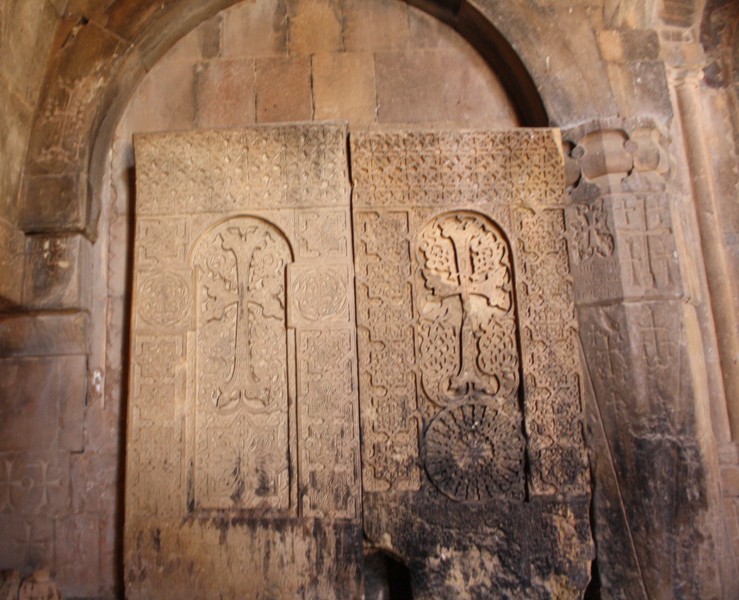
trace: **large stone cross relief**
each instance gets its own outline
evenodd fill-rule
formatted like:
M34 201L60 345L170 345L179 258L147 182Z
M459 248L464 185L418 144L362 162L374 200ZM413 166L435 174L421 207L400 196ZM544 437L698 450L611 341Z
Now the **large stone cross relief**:
M285 345L279 339L285 335L285 274L287 266L291 261L291 253L286 241L276 229L262 220L246 217L226 222L199 251L195 262L200 274L199 288L202 328L217 328L217 334L210 334L218 343L235 335L233 343L210 349L210 361L223 361L228 368L228 375L203 368L201 384L203 391L218 409L228 409L240 402L253 409L263 409L274 403L285 402L286 384L282 376ZM210 336L203 334L200 342L207 344Z
M583 496L587 490L582 439L578 424L580 375L574 352L550 352L548 348L576 348L562 200L561 157L554 132L366 132L351 135L353 191L349 183L346 127L339 125L296 125L243 130L151 135L137 141L137 204L127 457L125 554L127 589L132 597L209 597L215 588L225 597L360 597L364 543L412 560L427 555L429 574L442 538L445 544L467 543L471 514L496 515L502 505L513 523L525 522L530 500ZM459 516L456 533L424 519L441 511ZM413 527L429 527L431 547L404 547L407 540L419 540ZM499 537L481 529L478 548L495 555L485 544ZM566 528L574 527L575 508L561 508Z

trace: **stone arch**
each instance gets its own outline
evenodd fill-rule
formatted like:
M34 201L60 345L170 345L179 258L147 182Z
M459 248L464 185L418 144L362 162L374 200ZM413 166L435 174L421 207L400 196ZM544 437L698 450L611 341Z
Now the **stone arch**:
M104 162L115 126L137 83L175 41L218 11L237 3L233 0L214 0L152 5L144 0L118 2L100 13L67 21L57 29L54 44L59 49L48 65L43 86L44 92L31 130L20 201L20 227L27 232L83 232L90 238L95 239L99 207L98 199ZM523 125L570 124L576 119L594 120L615 113L606 77L582 62L557 26L534 10L509 3L487 1L478 8L465 1L451 6L438 1L412 3L452 26L475 47L500 76L501 81L520 110Z

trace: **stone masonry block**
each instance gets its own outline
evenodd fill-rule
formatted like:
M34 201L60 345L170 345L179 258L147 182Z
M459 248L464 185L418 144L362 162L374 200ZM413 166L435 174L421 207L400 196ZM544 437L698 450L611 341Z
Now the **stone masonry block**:
M54 551L54 522L52 518L47 516L23 516L13 513L1 512L0 517L0 530L3 534L0 538L0 569L19 569L25 574L29 574L39 567L49 567L53 563Z
M83 442L84 407L87 373L86 357L82 355L32 358L12 358L0 360L0 450L34 450L60 448L72 451L81 451Z
M7 306L19 304L21 300L24 260L24 250L25 238L23 233L0 219L0 309ZM4 342L0 337L0 345Z
M196 69L196 120L199 127L218 127L241 126L255 122L255 76L253 60L241 59L243 60L215 60L202 63Z
M620 114L625 118L637 116L642 118L651 117L659 122L672 116L672 110L665 71L664 63L660 61L639 61L622 64L611 63L608 67L608 74L613 86L615 97L619 99Z
M0 357L19 356L78 355L87 353L89 322L88 314L84 312L62 312L40 313L13 313L0 316Z
M31 175L24 178L24 194L25 200L19 216L19 223L21 228L27 231L78 231L84 228L86 219L85 200L86 184L79 174L68 174L66 175Z
M374 67L372 55L368 53L336 53L332 54L316 54L313 58L313 89L315 108L315 119L320 120L347 119L352 126L356 124L363 125L375 121L375 90Z
M192 129L195 116L195 76L192 62L169 59L165 56L147 75L142 81L134 98L127 110L128 124L131 132L140 133L170 129ZM168 90L163 95L162 90Z
M8 514L20 516L28 519L40 516L57 517L68 512L71 504L70 485L70 454L65 451L52 450L41 452L8 452L0 451L0 514Z
M256 63L256 112L257 122L275 122L311 120L312 112L310 57L296 57L294 58L274 58L258 59Z
M291 55L308 55L320 52L335 52L341 50L342 42L342 18L341 3L337 0L288 0L289 34L289 51Z
M236 57L260 57L285 55L287 51L287 33L288 29L287 6L286 0L257 0L256 2L240 3L222 13L223 19L223 46L222 55L229 58ZM270 23L271 27L265 27L264 23Z
M619 30L611 29L599 32L598 39L602 57L609 62L631 62L647 60L658 60L660 50L658 34L653 30Z
M56 236L43 234L28 236L26 242L26 262L24 288L24 302L27 306L35 308L84 308L88 306L90 293L89 270L91 249L89 241L80 235L68 235Z
M375 73L377 90L378 120L382 123L401 123L444 122L466 127L505 127L515 124L516 120L505 93L495 75L488 68L482 68L483 60L471 49L446 48L409 51L378 52L375 56Z
M379 50L389 50L406 48L410 38L407 13L407 5L393 0L347 0L344 4L344 48L348 51Z

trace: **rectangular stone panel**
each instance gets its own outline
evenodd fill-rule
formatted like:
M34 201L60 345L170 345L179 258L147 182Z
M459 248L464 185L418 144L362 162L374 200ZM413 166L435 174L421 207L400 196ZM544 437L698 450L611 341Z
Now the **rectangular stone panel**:
M184 554L196 569L172 566L166 575L198 585L203 571L222 574L237 560L243 575L224 592L226 597L250 597L256 580L287 598L305 593L324 598L344 598L355 583L337 585L359 562L340 574L342 548L360 549L359 434L348 170L344 125L308 125L141 136L136 139L137 201L129 412L125 559L131 597L178 597L165 579L134 576L149 550L141 538L154 528L162 533L155 552ZM335 544L313 533L336 526L347 541ZM330 557L321 568L297 553L299 548ZM212 537L225 547L214 553L206 541ZM264 551L283 558L279 561L262 560Z
M455 414L460 402L481 402L514 422L525 421L530 472L527 486L534 495L586 494L587 477L580 419L580 375L574 307L564 215L562 156L556 131L524 130L517 132L444 132L398 131L352 135L357 311L363 439L363 476L365 489L373 491L420 489L422 479L417 456L426 456L426 472L437 459L428 446L436 431L457 426L472 415ZM470 492L473 496L504 495L523 496L523 466L515 461L505 469L516 474L514 479ZM517 396L523 383L524 415L519 414ZM511 443L523 457L522 441L513 435ZM452 484L459 490L470 482Z

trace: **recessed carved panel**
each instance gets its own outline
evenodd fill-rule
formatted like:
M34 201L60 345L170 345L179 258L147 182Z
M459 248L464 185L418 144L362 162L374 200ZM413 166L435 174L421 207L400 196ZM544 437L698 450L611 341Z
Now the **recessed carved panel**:
M196 337L196 381L195 442L198 450L195 456L195 506L209 508L285 508L289 507L288 419L286 300L285 278L287 266L292 260L291 250L283 233L266 221L251 217L237 217L228 220L205 234L195 248L193 263L197 280Z
M465 399L474 393L511 398L518 388L519 372L510 252L501 232L493 223L475 213L459 212L442 215L433 220L422 229L416 241L418 269L416 285L420 366L424 392L431 401L441 405Z

